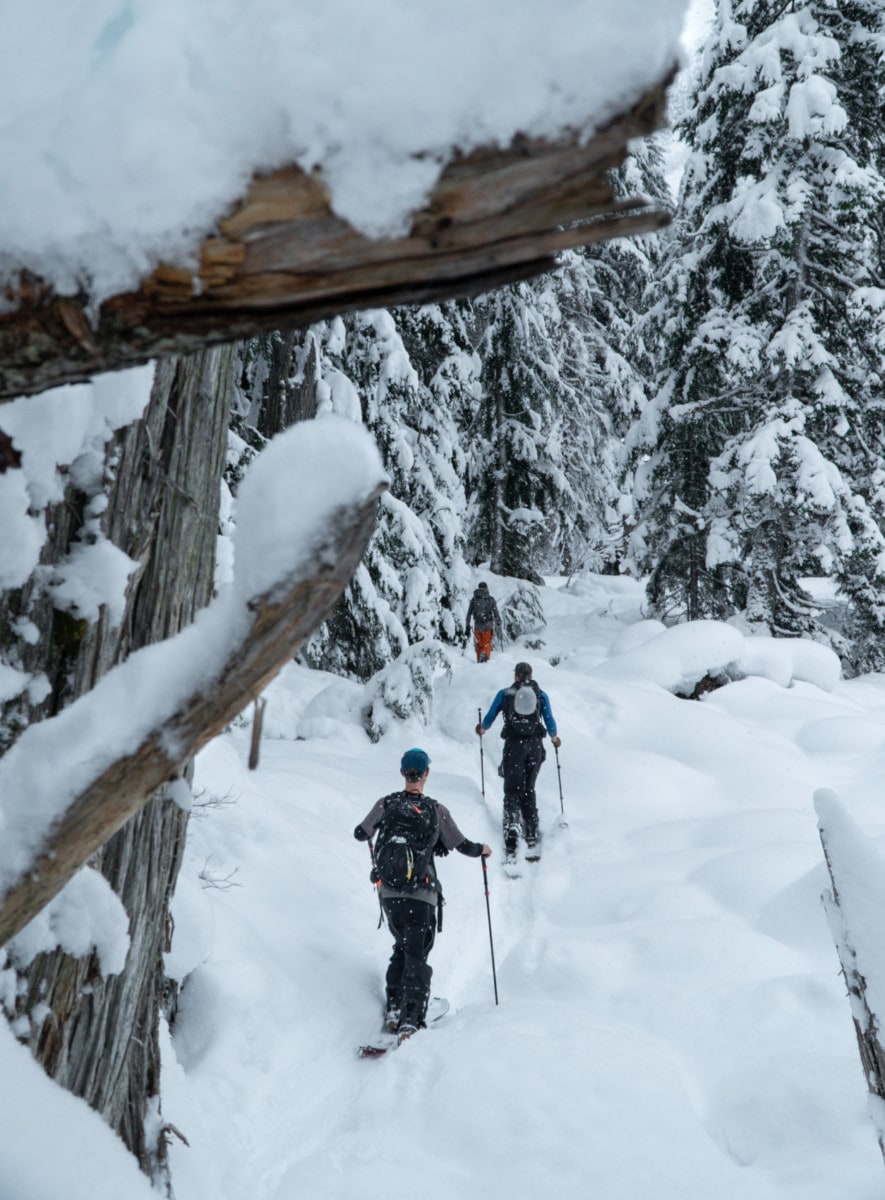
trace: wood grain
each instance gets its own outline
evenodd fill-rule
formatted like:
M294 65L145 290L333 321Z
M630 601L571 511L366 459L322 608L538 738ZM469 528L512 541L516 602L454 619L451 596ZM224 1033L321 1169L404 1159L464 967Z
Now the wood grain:
M87 314L86 297L57 297L39 278L23 277L0 318L0 401L62 383L82 381L97 373L268 331L298 327L349 310L444 299L476 293L551 269L562 250L608 238L654 231L670 218L641 199L622 201L614 197L607 174L623 162L630 139L647 135L664 124L665 95L672 73L647 92L637 104L591 136L568 135L552 141L519 136L506 148L484 148L451 157L430 199L401 237L369 239L335 213L321 174L291 166L254 179L245 196L201 245L198 265L192 270L176 263L160 264L135 292L108 298L97 314Z

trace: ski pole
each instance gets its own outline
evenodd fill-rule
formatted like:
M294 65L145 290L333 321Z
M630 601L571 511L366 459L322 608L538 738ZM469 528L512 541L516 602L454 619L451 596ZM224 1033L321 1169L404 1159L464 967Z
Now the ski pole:
M381 928L383 922L384 912L380 892L380 884L377 880L377 870L374 849L373 838L368 838L368 844L372 865L372 872L373 886L375 887L379 904L379 922L377 928Z
M484 781L484 757L482 737L483 736L479 735L480 760L481 766L481 794L485 800ZM482 717L481 708L478 708L478 724L481 725Z
M481 856L482 865L484 888L487 911L488 924L490 941L491 959L495 1000L496 1007L499 1003L496 974L494 950L490 910L489 893L487 877L487 868L485 856Z
M561 811L561 812L564 817L564 808L561 775L561 770L558 752L558 747L554 746L555 755L557 770Z

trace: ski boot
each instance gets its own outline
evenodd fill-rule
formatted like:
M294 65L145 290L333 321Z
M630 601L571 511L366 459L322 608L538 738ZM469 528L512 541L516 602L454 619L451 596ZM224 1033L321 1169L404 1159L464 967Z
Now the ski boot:
M525 857L527 862L536 862L540 860L541 854L541 835L537 827L529 828L526 832L526 853Z

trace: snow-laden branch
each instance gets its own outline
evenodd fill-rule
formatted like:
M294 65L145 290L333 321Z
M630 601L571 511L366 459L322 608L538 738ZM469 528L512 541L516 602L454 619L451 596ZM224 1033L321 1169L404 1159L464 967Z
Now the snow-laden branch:
M361 428L335 417L297 425L274 440L254 463L239 492L234 583L176 637L140 650L101 679L95 688L57 716L30 727L0 762L0 946L17 933L64 885L91 854L149 799L150 795L255 698L331 610L363 554L373 527L377 500L386 483L376 448Z

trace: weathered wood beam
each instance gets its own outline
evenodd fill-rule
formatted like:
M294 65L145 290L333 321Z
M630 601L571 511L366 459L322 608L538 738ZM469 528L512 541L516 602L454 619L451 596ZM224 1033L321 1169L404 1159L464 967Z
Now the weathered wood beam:
M37 859L0 900L0 946L14 936L53 898L92 854L149 800L150 796L257 697L331 611L364 553L374 524L380 486L361 505L341 510L331 519L325 544L317 550L314 569L281 589L277 586L250 604L254 619L243 642L233 647L216 680L186 701L163 722L137 748L108 767L73 802L51 830Z
M99 372L273 329L291 328L354 309L443 299L475 293L550 269L561 251L607 238L656 230L669 216L640 200L616 201L607 174L623 162L630 139L650 134L664 125L665 95L672 74L650 89L638 103L587 139L576 135L552 141L519 137L506 149L482 149L454 158L445 168L427 207L414 215L411 229L402 237L368 239L335 214L321 175L291 167L254 179L246 197L202 244L199 265L194 271L172 264L161 264L136 292L107 299L93 320L86 315L86 297L58 297L38 279L24 278L15 292L7 292L0 322L0 400L64 383L82 381Z

